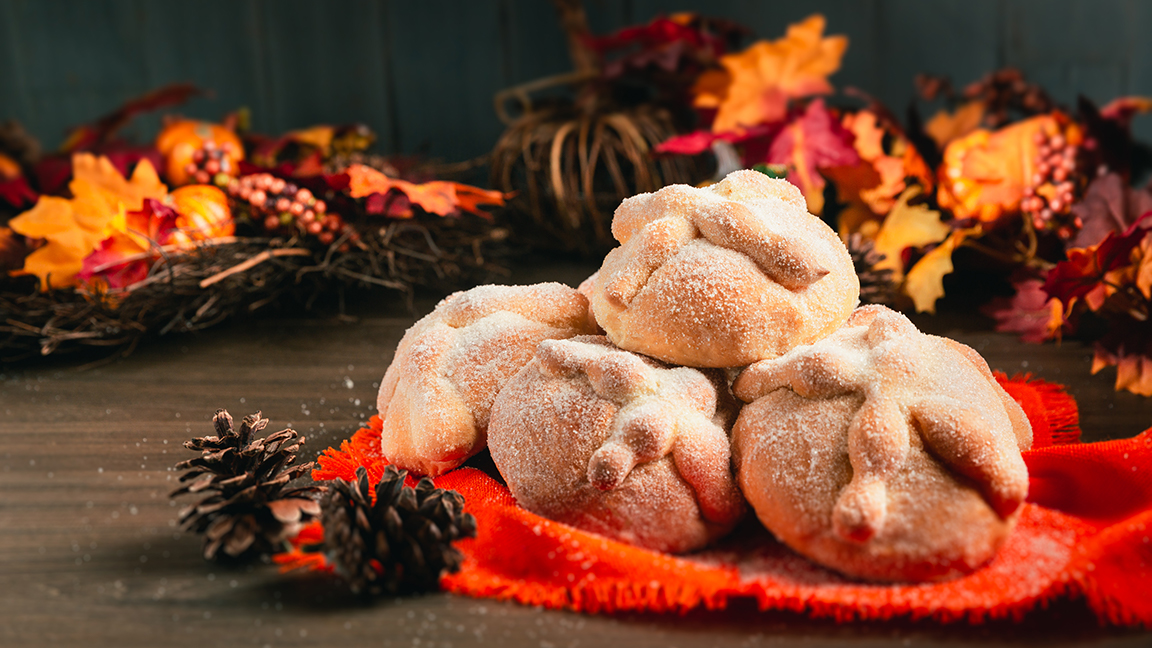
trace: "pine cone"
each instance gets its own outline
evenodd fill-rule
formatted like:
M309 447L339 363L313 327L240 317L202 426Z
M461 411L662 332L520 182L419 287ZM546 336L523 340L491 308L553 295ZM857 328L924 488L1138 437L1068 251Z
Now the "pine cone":
M366 470L362 467L357 470L357 482L336 480L323 498L321 519L324 530L323 550L338 573L348 580L353 592L375 593L437 589L442 572L457 572L464 557L452 544L456 539L476 536L476 520L471 514L463 512L464 499L458 492L434 487L432 480L425 477L413 488L403 484L408 473L389 465L375 489L374 503Z
M269 422L258 413L244 418L237 432L233 427L233 420L226 410L219 409L213 420L217 435L198 438L185 442L185 447L202 452L202 456L176 464L176 470L188 470L180 478L181 482L192 482L173 492L170 497L193 493L211 493L180 513L180 522L185 529L204 534L204 557L211 560L226 556L235 560L280 551L286 539L297 532L301 526L319 515L318 495L325 488L313 485L286 489L287 483L311 471L312 462L288 468L305 439L292 429L285 429L263 438L253 439Z
M850 235L847 246L860 282L860 301L864 304L877 304L891 306L896 302L896 287L893 281L894 272L891 268L875 269L876 264L885 259L886 255L875 250L873 242L858 232Z
M39 142L23 128L21 124L13 119L0 123L0 152L14 159L28 172L41 157L41 148Z

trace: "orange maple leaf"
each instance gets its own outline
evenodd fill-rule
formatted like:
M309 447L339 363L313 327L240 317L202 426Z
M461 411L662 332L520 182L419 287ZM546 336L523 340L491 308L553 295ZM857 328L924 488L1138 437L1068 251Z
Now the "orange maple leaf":
M1143 239L1139 248L1134 254L1135 259L1134 263L1135 271L1135 275L1134 282L1141 294L1147 299L1152 300L1152 236L1148 236Z
M1114 352L1107 349L1098 343L1095 348L1091 373L1094 375L1108 366L1117 366L1117 375L1114 386L1115 391L1127 390L1132 393L1143 396L1152 396L1152 358L1138 353L1129 353L1122 349Z
M933 175L916 149L901 132L885 127L882 121L872 110L862 110L842 116L842 126L854 135L853 146L860 158L858 164L824 169L825 175L835 183L839 199L847 205L839 217L839 232L845 240L853 233L859 232L870 238L874 238L880 226L882 218L891 211L906 188L908 178L916 178L922 187L930 191L934 185Z
M33 208L12 219L9 225L13 230L29 238L44 239L47 243L26 257L23 269L17 272L40 277L42 290L76 285L84 258L114 232L125 230L124 213L141 209L145 198L163 199L168 189L159 179L154 168L147 160L140 160L130 179L124 179L107 158L84 153L73 155L73 181L68 185L74 197L70 199L43 195Z
M975 217L984 222L995 221L1005 214L1018 211L1025 187L1036 173L1037 153L1036 133L1052 136L1060 132L1072 143L1079 143L1081 136L1079 129L1062 116L1054 113L1031 118L993 132L985 129L977 129L966 136L953 141L946 147L939 173L938 201L941 207L952 210L956 217L961 219Z
M354 198L360 198L378 194L385 194L390 190L395 189L405 194L410 202L421 207L424 211L442 216L448 216L461 210L480 215L485 215L478 205L504 205L505 195L498 191L489 191L472 186L449 181L434 181L418 184L390 177L375 169L359 164L353 164L346 171L349 177L349 195ZM401 215L408 218L412 215L410 211Z
M695 106L705 108L716 108L718 112L712 127L713 132L725 132L756 125L778 121L786 115L788 99L832 92L832 87L826 78L839 69L842 56L848 45L848 38L841 35L824 38L825 18L819 14L814 14L803 21L789 26L785 36L775 41L758 41L741 53L722 56L720 62L725 71L702 75L693 89Z

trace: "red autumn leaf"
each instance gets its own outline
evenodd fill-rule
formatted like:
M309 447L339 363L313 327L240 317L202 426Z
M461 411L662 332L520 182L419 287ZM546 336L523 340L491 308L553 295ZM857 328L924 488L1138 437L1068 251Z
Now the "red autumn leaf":
M118 130L128 123L136 116L142 113L181 104L201 92L195 85L188 83L178 83L162 87L128 101L117 109L94 122L72 128L61 148L62 153L70 153L90 149L110 141Z
M1068 259L1057 264L1048 274L1044 284L1044 291L1050 296L1060 300L1066 310L1074 299L1083 297L1101 285L1107 273L1130 263L1131 253L1141 242L1152 226L1152 212L1139 219L1120 234L1111 231L1099 245L1083 248L1073 248L1067 251Z
M708 151L715 140L721 139L720 135L704 130L700 130L690 133L674 137L659 144L655 149L655 153L663 153L687 155L695 155Z
M142 236L159 245L166 245L177 230L177 221L179 214L172 208L155 199L148 198L144 200L141 210L127 212L125 216L127 230L131 232Z
M27 205L34 204L39 197L39 194L29 186L26 176L19 176L4 182L0 182L0 199L13 207L22 208Z
M1152 98L1136 96L1127 96L1114 99L1099 110L1101 117L1117 122L1120 126L1126 130L1130 128L1132 118L1137 114L1152 111Z
M1062 306L1059 301L1049 296L1043 289L1043 281L1030 278L1015 283L1016 293L1012 298L1002 297L994 299L980 309L984 314L996 319L995 331L1019 334L1021 341L1039 343L1052 339L1059 339L1064 331L1065 325Z
M816 99L799 115L784 127L772 142L764 162L785 165L789 168L788 180L800 188L806 197L809 211L819 215L823 209L823 190L825 182L818 169L823 168L855 165L860 159L852 144L854 138L826 108L822 99Z
M627 27L607 36L588 38L588 44L604 59L603 74L608 79L620 77L629 70L642 70L654 65L668 72L674 72L692 64L712 61L726 52L725 42L748 31L733 22L701 17L692 13L682 13L666 17L661 16L644 25ZM616 57L609 60L609 53Z
M96 280L103 280L109 288L125 288L146 278L152 261L150 258L139 258L142 253L147 252L148 248L141 246L137 238L122 232L116 232L110 237L103 240L95 250L83 259L82 268L76 276L83 282L90 283Z
M1099 243L1110 233L1121 233L1145 213L1152 210L1152 188L1132 189L1118 173L1108 173L1092 179L1082 200L1074 204L1071 209L1072 215L1081 220L1081 228L1067 246L1071 248L1086 248Z
M125 215L125 231L115 231L82 260L82 267L76 278L84 282L102 281L109 289L125 288L146 278L149 268L156 258L155 247L171 243L174 234L179 232L177 222L180 215L172 208L155 199L146 198L140 210L128 211Z
M661 16L644 25L627 27L607 36L590 38L588 44L599 53L639 46L644 49L648 49L676 42L685 42L696 48L700 48L713 45L722 49L724 43L713 36L705 34L687 24Z
M759 125L737 131L718 133L702 130L671 138L656 147L655 152L660 153L695 155L709 150L714 142L719 140L735 144L748 144L754 141L763 141L764 145L755 151L762 149L760 156L753 153L750 158L746 152L746 164L749 168L753 165L763 161L772 136L776 134L781 128L777 123L770 125Z

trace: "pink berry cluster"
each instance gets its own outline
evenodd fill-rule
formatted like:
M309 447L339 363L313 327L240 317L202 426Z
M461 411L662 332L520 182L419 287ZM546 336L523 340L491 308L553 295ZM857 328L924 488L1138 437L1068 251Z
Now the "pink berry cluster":
M1070 239L1082 225L1079 218L1067 219L1070 209L1075 199L1078 147L1072 144L1060 133L1050 134L1041 131L1034 134L1034 141L1037 146L1035 171L1024 189L1024 197L1021 203L1021 210L1030 218L1035 230L1055 230L1062 239Z
M317 237L320 242L328 244L351 229L338 214L329 212L324 201L316 198L311 191L267 173L257 173L228 180L225 191L236 201L246 206L253 220L271 233L286 233L292 230ZM353 241L360 237L353 230L348 237Z
M194 151L191 162L186 165L185 172L199 184L215 184L219 186L225 186L230 179L238 172L236 165L229 155L212 140L208 140L203 143L202 147Z

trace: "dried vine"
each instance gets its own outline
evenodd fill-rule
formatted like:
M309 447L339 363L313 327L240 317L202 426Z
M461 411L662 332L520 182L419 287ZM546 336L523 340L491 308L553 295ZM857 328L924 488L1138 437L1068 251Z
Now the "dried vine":
M152 266L146 279L124 289L99 292L85 287L42 292L35 277L0 278L0 361L10 362L38 355L56 354L88 347L102 347L127 355L146 335L203 330L235 315L252 312L291 295L307 304L333 285L379 286L410 294L418 286L445 288L488 280L507 271L492 259L501 254L506 231L480 219L422 216L407 220L394 220L362 236L363 245L338 253L341 239L326 247L311 241L260 238L218 239L186 252L164 252Z

